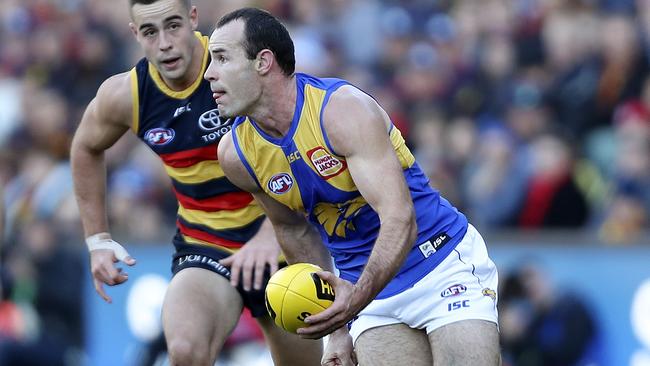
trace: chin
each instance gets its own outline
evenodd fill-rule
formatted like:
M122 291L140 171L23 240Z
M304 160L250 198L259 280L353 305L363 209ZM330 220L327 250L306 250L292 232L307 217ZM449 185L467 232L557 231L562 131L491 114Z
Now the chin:
M219 116L222 117L226 118L230 118L234 117L234 116L230 109L228 108L223 107L222 105L218 105L217 107L219 112Z

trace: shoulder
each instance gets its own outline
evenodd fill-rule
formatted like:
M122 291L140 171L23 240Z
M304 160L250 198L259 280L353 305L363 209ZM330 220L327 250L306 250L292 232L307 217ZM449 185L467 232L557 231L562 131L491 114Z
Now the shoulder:
M363 141L365 135L375 132L378 133L387 133L390 124L390 120L387 114L371 96L356 87L349 85L344 85L331 94L330 99L323 112L323 125L330 140L337 153L345 156L348 148L352 148L358 142Z
M247 170L240 158L233 139L233 132L231 131L221 138L218 145L218 160L224 172L230 181L242 189L249 192L255 192L259 190L257 184Z
M109 120L115 123L130 126L132 119L133 108L132 87L132 75L131 71L121 73L111 76L102 83L97 92L94 102L97 114L104 119Z

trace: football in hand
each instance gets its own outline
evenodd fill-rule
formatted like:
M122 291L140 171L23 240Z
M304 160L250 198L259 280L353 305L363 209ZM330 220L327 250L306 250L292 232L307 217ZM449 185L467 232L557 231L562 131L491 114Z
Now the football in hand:
M308 263L296 263L280 270L271 277L265 291L266 308L276 325L295 334L298 328L306 327L305 318L318 313L330 306L334 300L334 289L330 284L320 278L316 273L322 271L321 267Z

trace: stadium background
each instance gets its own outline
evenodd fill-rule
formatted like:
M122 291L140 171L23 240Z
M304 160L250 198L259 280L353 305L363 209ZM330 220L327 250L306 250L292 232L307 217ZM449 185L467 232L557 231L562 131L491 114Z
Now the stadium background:
M254 5L271 11L286 23L296 42L298 70L318 75L345 77L376 97L398 125L437 189L464 211L484 235L501 273L500 317L506 365L650 365L650 38L650 0L350 0L310 0L220 1L197 0L201 31L209 33L217 17L239 6ZM108 152L111 232L139 261L125 287L109 289L115 304L103 304L90 285L86 253L73 196L68 159L69 143L84 108L106 76L129 69L141 55L128 27L127 0L1 0L0 5L0 181L4 195L5 224L1 250L2 300L0 304L0 365L7 354L20 354L34 364L49 365L61 353L70 365L136 365L144 359L145 345L157 337L159 302L167 280L176 207L168 180L155 156L129 135ZM244 321L221 364L265 365L269 358L255 358L262 347L257 331Z

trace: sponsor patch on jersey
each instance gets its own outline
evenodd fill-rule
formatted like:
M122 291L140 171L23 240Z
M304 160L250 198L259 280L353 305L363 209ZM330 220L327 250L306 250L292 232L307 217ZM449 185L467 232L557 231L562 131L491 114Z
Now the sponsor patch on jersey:
M456 284L447 288L441 292L441 297L445 298L446 297L456 296L463 293L467 290L466 286L461 284Z
M319 146L307 152L308 157L318 174L327 179L334 177L344 171L346 167L346 163L344 160L340 160L333 156L323 147Z
M280 173L275 175L268 181L267 186L269 190L275 194L281 195L289 191L293 185L293 178L287 173Z
M175 132L173 129L165 128L155 128L147 131L144 136L145 140L151 145L161 146L167 144L173 140L175 136Z
M205 131L213 131L218 130L230 124L233 122L229 119L221 117L217 108L215 108L202 113L198 120L199 127Z

